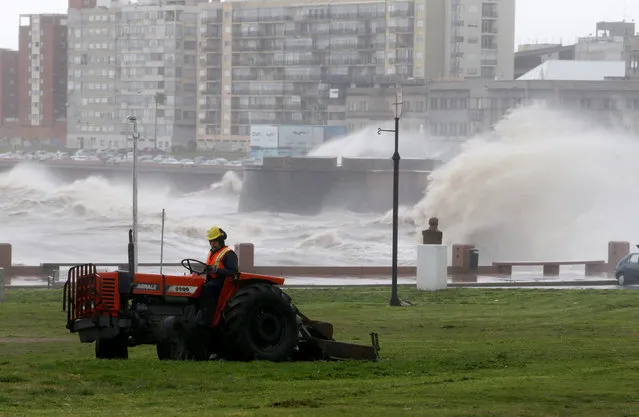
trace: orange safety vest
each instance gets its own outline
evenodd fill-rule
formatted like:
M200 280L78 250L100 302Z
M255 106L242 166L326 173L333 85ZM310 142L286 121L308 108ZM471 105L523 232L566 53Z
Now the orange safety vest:
M224 246L217 251L216 252L210 251L207 260L207 265L215 266L218 268L224 268L224 264L223 264L222 260L227 253L232 250L228 246ZM216 274L210 274L212 278L216 278Z

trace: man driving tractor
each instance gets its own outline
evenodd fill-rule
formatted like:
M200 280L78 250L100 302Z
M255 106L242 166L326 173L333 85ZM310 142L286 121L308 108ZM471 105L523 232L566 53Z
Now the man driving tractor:
M207 233L207 238L211 247L207 259L208 271L207 269L206 281L201 290L200 301L200 312L198 324L205 326L210 326L214 315L218 300L220 296L225 279L238 273L239 270L237 254L224 243L228 235L222 229L217 226L212 226Z

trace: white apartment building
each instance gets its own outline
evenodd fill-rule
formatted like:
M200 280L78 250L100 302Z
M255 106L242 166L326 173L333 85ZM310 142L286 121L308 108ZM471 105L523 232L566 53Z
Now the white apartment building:
M515 0L446 0L446 10L449 15L444 19L446 26L446 37L445 70L443 78L454 79L459 79L479 77L506 80L514 80L515 24Z
M512 79L514 62L514 0L333 0L329 2L322 0L257 0L214 2L203 0L146 0L132 4L124 0L113 0L98 7L69 11L69 70L67 140L69 147L99 148L124 147L131 132L128 115L137 115L142 147L168 148L177 146L222 149L246 148L252 124L343 126L346 113L346 92L349 88L388 85L407 79L419 80L478 77Z
M69 11L67 147L74 148L105 149L131 147L132 124L126 118L131 115L137 116L140 137L139 148L157 148L167 150L173 147L193 148L195 144L196 102L197 7L177 4L126 4L113 2L110 6Z
M309 0L302 2L291 0L247 0L204 4L200 15L198 77L198 146L209 149L232 148L248 142L252 125L344 125L346 91L354 86L375 88L409 79L417 80L478 77L512 79L514 74L514 2L510 0L350 0Z

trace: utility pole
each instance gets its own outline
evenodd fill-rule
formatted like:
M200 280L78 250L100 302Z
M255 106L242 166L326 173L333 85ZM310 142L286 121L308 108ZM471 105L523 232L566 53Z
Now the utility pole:
M397 282L398 232L398 206L399 200L398 196L399 186L399 165L400 157L398 148L399 144L399 122L402 110L402 94L401 89L397 88L396 97L394 104L394 114L395 126L394 130L387 130L378 128L378 136L383 132L393 132L395 135L394 153L392 157L393 163L393 221L392 244L392 292L390 302L390 306L401 306L401 302L398 296Z
M137 230L138 216L138 202L137 159L137 143L139 139L139 135L137 127L137 116L131 115L126 119L133 124L133 132L132 136L133 140L133 192L132 196L133 200L132 226L133 234L133 242L134 246L133 251L133 271L129 272L133 274L137 272L138 266L138 242L137 238L138 236Z

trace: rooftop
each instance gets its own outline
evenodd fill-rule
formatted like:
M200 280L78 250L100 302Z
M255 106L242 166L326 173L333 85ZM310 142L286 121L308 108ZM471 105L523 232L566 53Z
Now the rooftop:
M568 60L548 60L519 77L518 80L571 80L594 81L603 80L607 77L625 77L626 63L623 61L590 61Z

